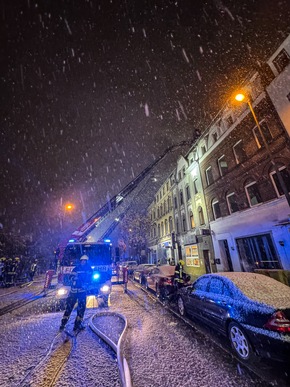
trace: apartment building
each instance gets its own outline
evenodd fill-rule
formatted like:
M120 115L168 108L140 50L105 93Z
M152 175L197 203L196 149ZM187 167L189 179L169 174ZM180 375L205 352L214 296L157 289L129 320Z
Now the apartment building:
M149 257L149 262L157 264L157 263L164 264L174 262L174 252L172 244L172 233L174 233L173 212L172 204L171 183L170 178L167 178L155 195L154 200L148 208L148 215L151 221L150 234L148 239Z

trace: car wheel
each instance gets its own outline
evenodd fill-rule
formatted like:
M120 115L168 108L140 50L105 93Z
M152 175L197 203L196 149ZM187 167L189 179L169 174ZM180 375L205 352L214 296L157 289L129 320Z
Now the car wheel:
M183 299L181 298L183 297L178 297L178 301L177 302L179 314L184 317L185 315L186 317L186 311Z
M235 322L231 322L229 325L228 330L228 336L232 347L234 351L238 356L241 360L246 361L252 360L254 356L253 350L252 349L251 344L246 334L242 328L239 324Z

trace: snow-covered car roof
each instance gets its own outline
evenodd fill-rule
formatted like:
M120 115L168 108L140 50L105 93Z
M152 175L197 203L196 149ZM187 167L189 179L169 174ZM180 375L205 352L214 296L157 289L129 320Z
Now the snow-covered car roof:
M267 305L271 306L276 309L290 309L290 287L274 279L262 274L253 273L245 272L221 272L217 274L208 274L211 276L221 276L228 279L234 283L242 292L245 296L254 301L257 301Z
M164 276L170 276L174 275L175 271L175 266L167 265L161 265L163 266L158 266L159 271L160 269L160 274Z

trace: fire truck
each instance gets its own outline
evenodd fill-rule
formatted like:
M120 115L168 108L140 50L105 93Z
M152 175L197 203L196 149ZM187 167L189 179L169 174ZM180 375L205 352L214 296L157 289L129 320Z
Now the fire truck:
M83 224L76 230L72 234L69 240L60 246L57 274L58 274L58 288L56 294L58 300L65 301L70 291L70 274L82 255L87 254L93 271L93 277L92 286L89 293L102 298L106 306L107 305L112 287L111 281L112 271L112 246L109 239L110 235L119 224L122 219L126 214L134 200L140 196L142 191L147 185L150 178L150 172L167 154L175 149L186 145L190 145L193 141L183 141L178 144L170 146L153 162L148 166L116 195L109 200Z

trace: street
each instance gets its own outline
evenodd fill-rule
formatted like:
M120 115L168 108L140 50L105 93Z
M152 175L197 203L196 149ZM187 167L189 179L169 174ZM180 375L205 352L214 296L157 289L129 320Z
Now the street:
M260 386L273 385L273 381L269 384L240 364L227 352L222 349L223 342L214 343L205 329L198 330L186 324L158 301L153 295L146 293L139 287L129 281L127 294L122 285L114 285L109 310L123 314L127 319L129 328L125 338L125 355L129 365L133 386L139 387L148 386L209 386L221 383L226 386ZM2 360L1 369L1 386L73 386L120 386L115 353L88 328L78 335L72 347L67 343L63 343L59 338L55 339L63 312L52 311L54 290L46 298L41 298L8 314L1 316L1 331L0 335L1 345L0 356ZM19 293L27 294L27 289L19 289L14 294L11 289L0 289L1 309L5 304L5 298L9 298L10 303L13 294L19 299ZM88 307L85 316L85 325L90 317L108 308L99 308L95 302L92 307ZM35 292L41 290L42 282L40 281L32 286ZM116 327L110 322L105 329L113 332ZM69 327L73 325L74 311L69 323ZM280 387L288 384L279 381ZM10 294L5 297L5 292Z

